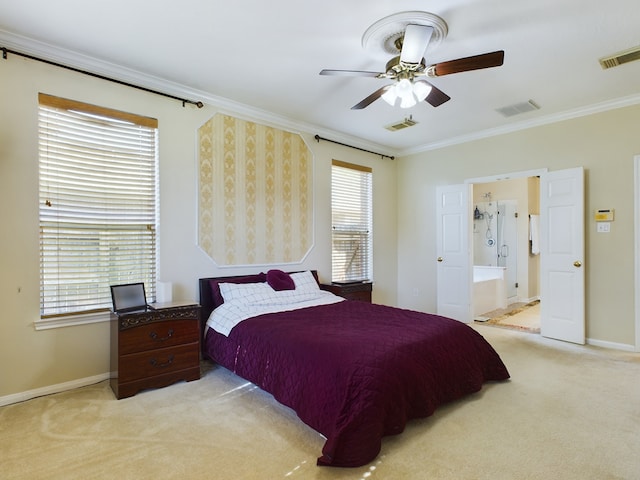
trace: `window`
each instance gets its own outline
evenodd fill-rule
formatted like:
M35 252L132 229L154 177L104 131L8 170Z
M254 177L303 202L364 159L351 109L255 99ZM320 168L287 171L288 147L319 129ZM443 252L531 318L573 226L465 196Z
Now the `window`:
M334 160L332 164L332 282L343 282L367 280L372 280L372 169Z
M51 96L39 94L39 182L40 259L40 326L56 317L105 311L111 306L110 285L144 281L148 298L155 299L156 248L157 120Z

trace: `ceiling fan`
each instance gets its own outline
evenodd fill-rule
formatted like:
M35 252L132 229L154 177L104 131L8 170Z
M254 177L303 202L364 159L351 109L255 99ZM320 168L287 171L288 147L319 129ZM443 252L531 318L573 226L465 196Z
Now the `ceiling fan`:
M424 79L474 70L496 67L502 65L504 60L504 51L498 51L427 65L423 56L434 34L434 26L422 23L408 23L402 33L396 37L393 43L400 54L388 61L384 72L344 70L333 70L325 69L321 71L319 75L342 76L358 76L394 80L394 83L383 86L352 107L352 110L364 109L380 97L392 106L399 102L401 108L410 108L418 102L425 101L435 107L448 101L451 97ZM446 25L442 19L431 14L424 14L429 16L431 22L433 18L438 20L443 27L446 36Z

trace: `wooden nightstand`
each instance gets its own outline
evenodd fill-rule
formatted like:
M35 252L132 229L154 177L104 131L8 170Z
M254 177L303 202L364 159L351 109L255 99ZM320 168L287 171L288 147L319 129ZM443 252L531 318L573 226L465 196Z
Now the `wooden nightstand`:
M358 300L371 303L372 282L358 282L356 283L341 283L321 284L320 288L331 292L337 295L345 298L349 300Z
M181 380L190 381L200 379L200 330L199 326L200 306L196 304L177 304L157 305L156 309L129 313L111 314L111 386L117 399L132 396L144 389L162 387Z

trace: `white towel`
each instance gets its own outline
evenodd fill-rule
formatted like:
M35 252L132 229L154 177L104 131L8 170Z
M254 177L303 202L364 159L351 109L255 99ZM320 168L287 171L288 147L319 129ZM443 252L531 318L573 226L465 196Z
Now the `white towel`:
M531 243L531 255L537 255L540 253L539 244L539 215L530 215L529 230L529 239Z

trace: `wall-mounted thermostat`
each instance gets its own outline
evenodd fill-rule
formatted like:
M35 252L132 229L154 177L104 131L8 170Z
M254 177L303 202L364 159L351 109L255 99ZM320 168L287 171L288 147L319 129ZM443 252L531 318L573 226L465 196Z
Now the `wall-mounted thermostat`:
M595 221L600 222L610 222L614 220L614 209L599 209L595 211Z

